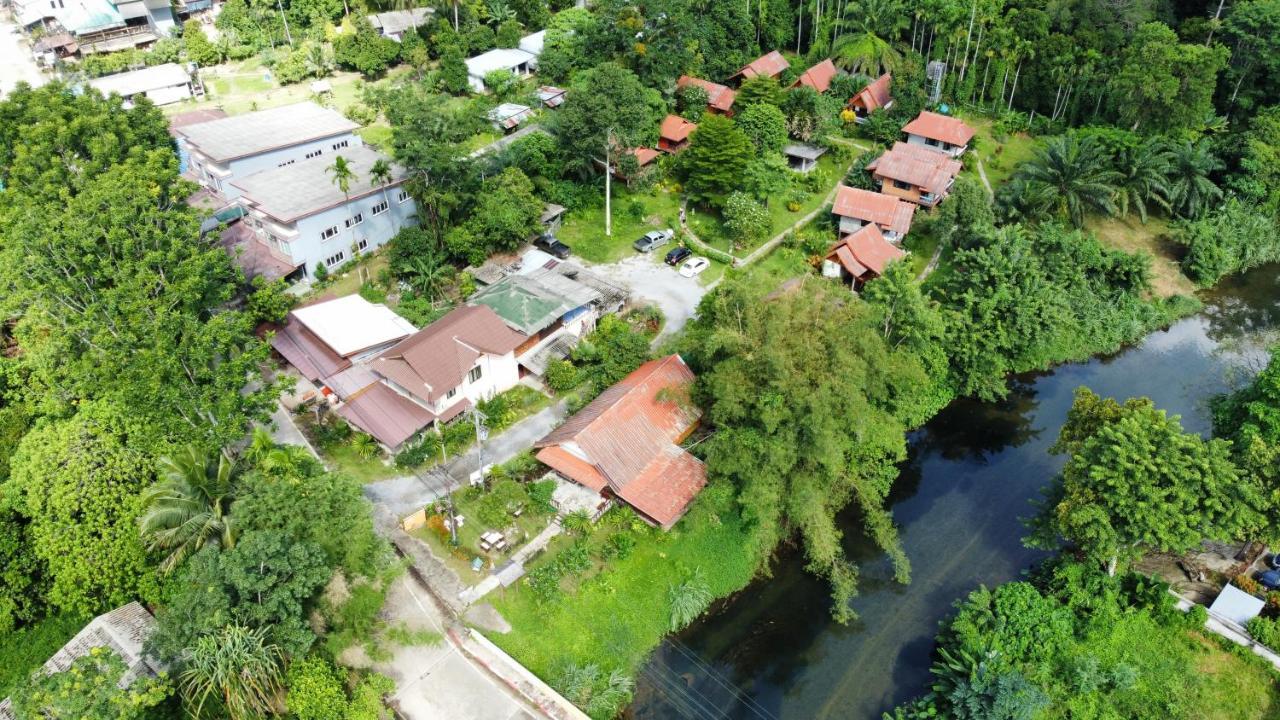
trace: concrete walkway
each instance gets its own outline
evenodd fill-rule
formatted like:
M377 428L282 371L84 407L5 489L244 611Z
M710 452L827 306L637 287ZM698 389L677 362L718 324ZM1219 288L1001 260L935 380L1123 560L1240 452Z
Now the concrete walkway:
M484 155L502 150L514 143L518 140L535 132L540 132L546 134L550 134L540 124L533 124L520 129L480 148L470 153L469 158L474 159Z
M981 181L985 188L989 198L994 199L994 193L993 188L985 172L985 169L980 156L975 153L976 167Z
M1280 671L1280 655L1270 648L1257 642L1250 637L1245 629L1228 620L1210 614L1205 625L1206 629L1227 639L1236 644L1249 649L1252 653L1261 657L1269 662L1276 670ZM1195 604L1189 599L1171 590L1169 592L1177 598L1177 608L1184 612L1189 611Z
M471 475L479 469L481 448L476 446L457 458L453 458L444 466L437 466L417 473L364 485L364 494L376 505L385 509L398 519L413 513L449 492L465 485ZM568 415L567 403L561 399L551 406L521 421L483 444L483 461L485 466L504 463L529 448L539 439L561 424Z
M554 538L563 532L562 526L553 521L530 541L516 551L509 562L477 584L461 592L460 599L465 605L471 605L502 584L505 579L508 586L525 574L523 563L536 553L542 550Z
M323 460L295 423L290 413L285 409L281 403L277 402L276 410L271 414L271 423L268 428L274 441L281 445L294 445L304 447L323 465Z

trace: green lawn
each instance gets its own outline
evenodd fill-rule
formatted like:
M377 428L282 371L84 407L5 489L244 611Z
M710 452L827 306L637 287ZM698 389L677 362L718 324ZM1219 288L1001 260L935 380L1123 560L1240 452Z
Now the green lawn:
M679 199L675 194L658 189L645 193L634 193L620 183L613 183L612 237L604 235L604 206L586 208L570 212L557 234L560 239L570 246L575 254L591 262L602 263L614 262L635 253L631 243L652 229L678 228Z
M488 527L479 518L476 507L484 491L480 488L464 488L453 493L454 511L466 519L458 530L458 547L451 547L447 538L447 531L442 535L428 526L417 529L412 534L426 542L437 557L443 559L465 584L472 584L482 579L492 567L502 564L520 547L546 528L552 517L550 512L540 512L529 506L520 517L509 517L509 525L500 528ZM509 546L502 551L493 550L483 551L479 544L480 536L492 530L503 531ZM486 564L480 572L472 570L472 560L478 557ZM444 510L444 500L439 500L437 506L440 510Z
M540 606L527 579L495 594L492 602L513 627L509 634L491 634L491 639L544 679L557 683L557 670L566 663L595 664L607 671L617 669L633 674L670 629L669 588L699 574L713 597L723 598L745 587L757 569L757 560L749 546L749 538L728 486L710 486L697 498L686 517L667 533L646 527L624 508L612 512L586 541L592 558L589 570L561 580L563 595ZM628 556L603 559L603 546L613 535L630 535L636 543ZM562 543L560 551L547 553L539 564L552 562L569 547Z
M0 636L0 697L7 697L20 684L25 682L32 672L41 666L83 627L87 619L66 615L49 617L31 625Z
M391 148L392 129L387 125L379 123L360 128L356 133L363 139L365 143L378 149L384 152L389 152Z
M903 247L911 253L906 260L912 264L913 275L917 276L924 270L938 245L937 239L932 234L918 231L909 234L903 240Z
M267 79L268 71L256 57L242 61L229 63L203 71L207 94L201 99L165 106L164 112L171 114L189 111L194 109L219 108L232 115L309 100L317 99L310 89L312 80L281 86L273 78ZM333 93L319 99L322 103L341 111L360 101L361 90L367 82L358 73L338 72L327 78ZM390 70L385 77L372 82L376 84L386 83L397 76L412 71L408 66L400 66Z
M972 150L982 162L988 179L994 191L1004 184L1020 165L1033 157L1040 141L1025 133L1019 133L1001 138L996 137L992 130L993 122L990 118L979 116L966 116L963 120L975 129L976 134ZM977 181L976 162L966 162L967 168L965 172L971 173Z

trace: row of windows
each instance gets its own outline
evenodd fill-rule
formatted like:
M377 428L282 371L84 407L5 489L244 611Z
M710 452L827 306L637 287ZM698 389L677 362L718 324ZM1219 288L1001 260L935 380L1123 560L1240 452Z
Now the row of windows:
M326 240L337 235L339 231L339 227L335 225L325 229L321 233L321 239Z
M344 140L333 144L332 147L335 151L341 148L348 147L348 140Z
M363 213L357 213L343 222L347 229L363 223ZM370 210L372 216L380 215L388 210L388 203L384 200L376 204ZM327 240L337 235L339 231L339 227L335 225L325 229L321 233L321 240ZM401 191L398 196L398 202L403 203L410 199L409 193Z
M279 163L277 167L283 167L294 164L296 161L296 159L291 159L284 162Z
M308 159L314 158L322 155L322 149L317 149L313 151L305 154L305 158Z
M357 213L344 221L345 227L350 228L357 225L361 224L363 221L363 217L362 213Z
M332 267L340 263L345 259L346 255L345 251L339 251L339 252L325 259L324 264L325 262L326 267Z
M387 211L389 206L385 200L371 207L371 215L375 216Z

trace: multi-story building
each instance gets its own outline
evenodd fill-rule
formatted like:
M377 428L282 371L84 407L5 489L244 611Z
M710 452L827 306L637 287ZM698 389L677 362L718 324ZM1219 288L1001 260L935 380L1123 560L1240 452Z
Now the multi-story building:
M405 171L369 147L355 145L297 162L285 162L279 167L258 172L238 180L232 185L245 212L243 220L273 255L301 270L301 276L314 277L318 266L332 269L362 253L374 250L387 242L402 228L417 223L415 203L403 186ZM338 184L331 169L336 156L345 158L352 174L345 192ZM387 163L390 178L375 178L373 168L380 159Z
M360 137L353 132L360 126L336 112L309 101L186 126L177 129L180 151L187 159L188 172L199 182L228 200L234 200L240 193L238 182L264 170L281 169L305 161L329 158L339 153L348 153L362 145Z

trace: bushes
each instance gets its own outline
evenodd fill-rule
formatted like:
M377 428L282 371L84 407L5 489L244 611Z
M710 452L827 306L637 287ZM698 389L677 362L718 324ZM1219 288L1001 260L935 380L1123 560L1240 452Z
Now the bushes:
M581 379L578 369L568 360L560 360L550 363L544 375L544 380L553 391L560 393L570 390L577 386Z
M1280 649L1280 621L1274 618L1256 617L1249 621L1246 627L1250 635L1258 642L1274 650Z
M1179 223L1173 233L1174 240L1188 249L1182 267L1198 285L1205 287L1214 285L1222 276L1250 269L1262 264L1280 259L1280 239L1274 217L1254 207L1230 198L1221 208L1200 219Z

